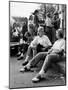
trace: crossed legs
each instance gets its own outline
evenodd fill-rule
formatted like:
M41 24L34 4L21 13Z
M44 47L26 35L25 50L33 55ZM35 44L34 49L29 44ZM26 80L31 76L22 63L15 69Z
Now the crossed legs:
M23 67L20 71L25 71L23 70L25 67L29 69L32 67L36 66L39 62L40 60L44 60L47 54L47 52L41 52L39 53L32 58L28 63L28 64Z

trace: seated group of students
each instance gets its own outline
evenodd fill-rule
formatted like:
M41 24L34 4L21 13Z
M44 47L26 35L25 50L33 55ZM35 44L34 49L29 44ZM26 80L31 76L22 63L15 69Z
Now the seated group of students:
M44 28L43 27L39 27L38 30L38 35L35 37L34 37L33 41L31 41L30 45L28 45L26 57L22 65L24 66L20 69L20 72L31 71L31 68L36 66L42 59L44 62L41 69L37 75L32 79L33 82L37 82L41 80L43 77L44 79L44 75L48 70L49 68L52 63L55 63L65 60L64 57L65 59L65 39L63 37L63 30L59 29L56 31L56 37L57 39L53 45L52 44L48 37L46 36L48 35L44 35ZM32 55L33 53L33 56L31 60L30 57Z

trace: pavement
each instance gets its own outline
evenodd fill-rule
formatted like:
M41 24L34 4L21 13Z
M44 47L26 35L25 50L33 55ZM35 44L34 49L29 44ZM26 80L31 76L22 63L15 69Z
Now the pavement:
M10 58L9 62L10 61L9 65L10 69L9 76L10 77L9 82L10 83L9 87L12 88L28 88L33 87L31 88L36 87L40 87L44 86L42 87L48 86L46 87L51 86L61 86L66 85L66 83L65 78L61 78L58 76L60 76L58 72L55 70L51 70L53 69L48 70L48 71L45 76L47 76L45 77L47 78L42 81L37 83L33 83L32 80L32 79L38 72L38 71L36 68L34 72L28 72L22 73L19 71L22 66L22 63L24 60L17 61L17 57L10 57Z

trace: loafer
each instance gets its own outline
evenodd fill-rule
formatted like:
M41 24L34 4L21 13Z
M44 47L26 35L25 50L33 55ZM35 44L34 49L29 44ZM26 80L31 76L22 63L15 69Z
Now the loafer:
M29 71L33 72L29 67L29 69L26 67L25 67L21 69L20 68L20 72L29 72Z
M22 60L24 58L22 56L17 59L18 60Z
M20 53L21 54L17 54L17 58L18 57L22 54Z
M22 64L23 66L27 65L28 61L24 61Z
M42 75L38 74L37 76L32 79L32 82L36 83L39 82L45 78L40 76Z

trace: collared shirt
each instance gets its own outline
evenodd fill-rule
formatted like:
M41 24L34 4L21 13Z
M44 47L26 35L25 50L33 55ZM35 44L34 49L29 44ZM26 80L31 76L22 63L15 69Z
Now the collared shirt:
M33 41L32 41L30 46L33 47L35 47L39 44L43 46L44 47L51 46L52 45L49 39L46 35L41 36L43 37L37 36L35 37Z

